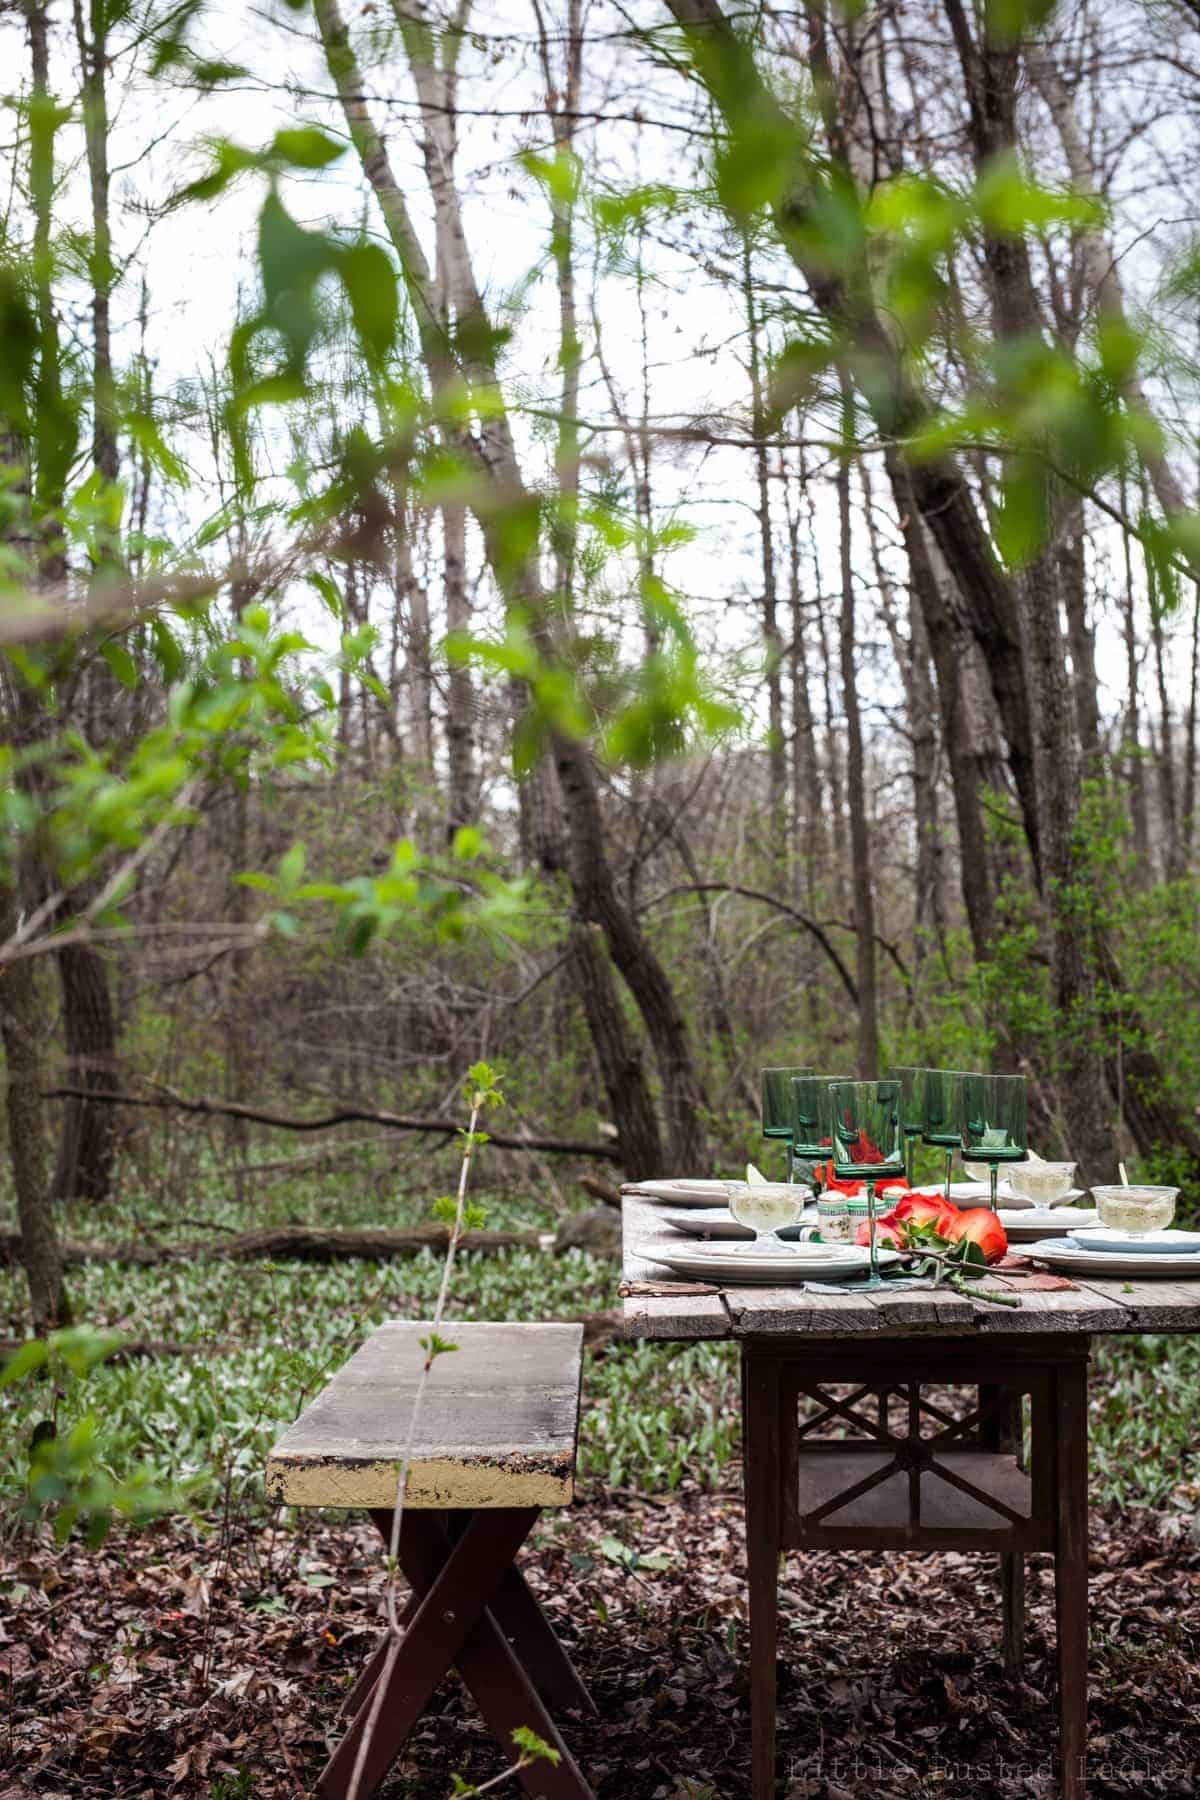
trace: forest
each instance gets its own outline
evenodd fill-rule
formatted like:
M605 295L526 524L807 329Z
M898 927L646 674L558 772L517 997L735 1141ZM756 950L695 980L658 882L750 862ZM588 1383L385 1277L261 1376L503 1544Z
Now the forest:
M760 1132L759 1069L794 1064L871 1080L897 1064L1025 1075L1031 1147L1077 1164L1079 1187L1128 1179L1178 1186L1177 1224L1200 1218L1200 509L1199 7L1179 0L804 0L796 9L678 0L282 0L241 12L211 0L1 0L0 7L0 999L6 1155L0 1159L0 1664L3 1796L193 1794L214 1800L310 1792L335 1713L374 1632L383 1559L367 1528L268 1504L262 1472L270 1445L380 1320L430 1318L455 1246L447 1319L582 1321L586 1348L576 1505L540 1523L533 1583L568 1636L600 1712L572 1741L603 1799L727 1800L746 1786L737 1368L730 1343L623 1343L619 1309L620 1184L783 1168ZM1053 1585L1034 1559L1025 1681L996 1661L990 1582L967 1559L832 1552L792 1563L791 1795L938 1794L937 1760L969 1755L980 1795L1042 1794L1038 1670L1052 1667ZM1095 1339L1091 1390L1092 1734L1109 1752L1097 1795L1195 1791L1200 1363L1194 1334ZM443 1691L382 1791L424 1800L497 1779L494 1746Z

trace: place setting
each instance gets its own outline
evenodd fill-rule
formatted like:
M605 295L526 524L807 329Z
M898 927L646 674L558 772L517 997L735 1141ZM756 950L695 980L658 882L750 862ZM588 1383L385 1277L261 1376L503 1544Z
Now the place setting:
M1044 1237L1028 1244L1024 1252L1052 1270L1095 1278L1135 1276L1140 1279L1186 1276L1200 1279L1200 1232L1171 1228L1179 1190L1175 1187L1123 1182L1119 1185L1098 1185L1092 1189L1097 1223L1087 1229L1070 1228L1064 1236Z
M1035 1268L1062 1276L1200 1276L1200 1232L1171 1230L1177 1189L1127 1183L1088 1192L1075 1184L1076 1162L1044 1159L1028 1145L1025 1077L897 1065L880 1081L857 1081L796 1066L761 1071L761 1134L784 1149L786 1180L768 1180L752 1162L742 1180L691 1178L630 1183L622 1192L654 1204L666 1231L641 1248L643 1259L682 1281L820 1289L833 1284L869 1291L889 1286L948 1286L1000 1303L1000 1296L976 1285L989 1270L1029 1277ZM914 1182L919 1148L945 1159L940 1181Z

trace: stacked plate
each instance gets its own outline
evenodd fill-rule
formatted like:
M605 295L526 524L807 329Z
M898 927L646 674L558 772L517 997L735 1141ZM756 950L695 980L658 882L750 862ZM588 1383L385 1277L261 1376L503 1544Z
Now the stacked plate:
M1108 1227L1097 1226L1087 1230L1071 1231L1066 1238L1045 1238L1027 1246L1026 1253L1065 1273L1082 1274L1095 1278L1129 1276L1141 1278L1190 1276L1200 1281L1200 1233L1173 1229L1134 1235Z
M800 1243L788 1251L759 1250L754 1246L735 1246L721 1242L697 1242L670 1249L642 1250L643 1259L687 1278L729 1285L797 1286L810 1281L835 1281L864 1273L869 1267L869 1252L864 1246ZM900 1253L882 1247L877 1254L880 1267L898 1262Z
M622 1194L679 1207L708 1208L723 1206L728 1197L728 1183L718 1180L688 1178L655 1180L625 1184L621 1190Z
M949 1197L952 1204L965 1208L989 1204L990 1186L987 1182L959 1181L950 1183ZM998 1183L997 1198L1006 1208L1015 1211L1040 1211L1044 1214L1047 1209L1035 1207L1034 1203L1014 1190L1005 1179ZM1051 1208L1070 1206L1083 1197L1086 1191L1074 1187L1050 1203ZM943 1183L934 1183L913 1190L929 1197L942 1197L945 1191Z
M692 1238L726 1241L752 1241L755 1235L751 1229L735 1220L728 1208L701 1207L682 1210L664 1209L660 1215L664 1222L680 1233ZM798 1239L803 1225L814 1225L817 1221L816 1209L806 1206L802 1220L794 1225L781 1228L779 1234L784 1240Z

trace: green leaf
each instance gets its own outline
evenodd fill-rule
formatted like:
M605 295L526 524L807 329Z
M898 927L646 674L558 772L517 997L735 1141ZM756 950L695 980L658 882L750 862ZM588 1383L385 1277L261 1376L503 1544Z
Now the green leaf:
M138 686L140 677L136 662L124 645L114 640L108 640L100 645L100 655L118 680L126 689L133 690Z
M561 1753L548 1744L529 1728L521 1726L514 1729L511 1735L515 1745L522 1755L535 1760L544 1760L556 1765L561 1761Z
M269 154L274 159L298 168L317 169L326 167L345 153L346 145L337 141L315 126L279 130L274 137Z

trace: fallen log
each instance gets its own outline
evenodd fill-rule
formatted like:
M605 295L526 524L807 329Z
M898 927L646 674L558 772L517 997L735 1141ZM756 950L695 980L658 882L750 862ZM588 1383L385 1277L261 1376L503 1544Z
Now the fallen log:
M301 1132L323 1131L350 1122L378 1124L399 1131L456 1136L462 1131L462 1120L412 1117L355 1105L340 1105L331 1113L310 1117L300 1117L210 1097L191 1099L173 1093L142 1095L61 1085L43 1092L47 1099L85 1099L89 1104L177 1111L206 1116L236 1118L277 1129ZM488 1141L491 1148L518 1151L541 1151L621 1162L620 1152L614 1144L489 1130Z
M233 1354L252 1345L225 1340L214 1341L202 1338L195 1341L124 1339L106 1360L112 1362L146 1359ZM622 1333L621 1315L616 1309L575 1316L570 1322L583 1324L584 1330L584 1349L590 1353L602 1354L620 1340ZM25 1340L17 1338L0 1338L0 1360L20 1349Z
M449 1237L445 1224L430 1221L406 1228L365 1228L338 1230L303 1226L282 1226L237 1233L216 1242L206 1240L157 1245L140 1242L107 1245L66 1240L62 1247L64 1264L72 1266L91 1262L151 1265L175 1261L208 1260L294 1260L320 1263L341 1260L387 1260L415 1255L426 1249L444 1252ZM510 1248L539 1248L537 1232L482 1229L465 1232L459 1249L464 1252L490 1252ZM20 1234L0 1232L0 1258L12 1262L19 1260Z

